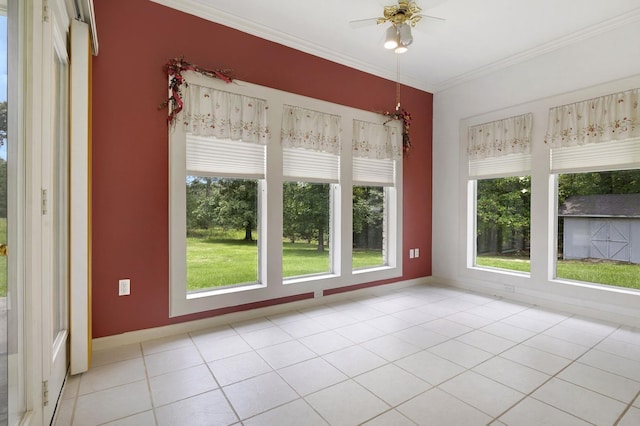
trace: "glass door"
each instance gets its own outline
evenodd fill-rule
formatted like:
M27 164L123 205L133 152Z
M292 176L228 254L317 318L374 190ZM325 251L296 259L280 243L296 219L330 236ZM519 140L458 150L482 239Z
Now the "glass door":
M0 425L8 424L9 410L9 385L8 381L9 361L9 352L8 337L9 333L8 312L8 248L7 179L7 132L8 128L7 89L7 10L6 3L0 5Z
M42 181L43 213L42 217L43 243L42 247L43 275L43 319L43 385L46 390L44 400L43 414L44 422L48 423L53 415L68 367L68 340L69 248L69 74L69 64L67 36L68 25L66 17L54 16L52 29L53 35L43 47L44 59L51 67L51 74L45 74L45 96L51 98L48 109L45 105L43 115L48 122L45 126L44 139L51 137L50 142L42 145Z
M24 206L25 182L20 177L24 171L24 159L23 144L19 143L23 135L21 120L20 107L23 103L23 94L19 89L23 81L22 67L19 61L23 59L24 39L22 35L24 18L24 3L17 0L0 0L0 424L19 424L26 411L26 384L24 345L24 308L23 274L18 266L23 263L25 210Z

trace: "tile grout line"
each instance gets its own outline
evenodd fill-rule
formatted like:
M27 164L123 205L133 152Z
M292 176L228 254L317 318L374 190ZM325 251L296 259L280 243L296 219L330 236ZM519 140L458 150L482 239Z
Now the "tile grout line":
M590 347L579 356L557 372L549 377L549 378L527 394L492 420L492 422L496 421L500 421L499 418L505 415L509 411L515 407L527 398L532 398L536 400L568 414L583 421L590 422L564 410L558 407L553 406L532 396L535 392L555 378L561 380L557 376L574 364L588 352L595 349L595 347L601 343L621 327L619 326L610 332ZM575 315L572 316L537 334L540 334L554 327L571 318L575 318ZM572 383L574 385L594 392L596 392L582 386ZM534 337L533 335L531 338L524 341L527 341ZM545 351L543 352L550 353Z
M475 407L460 399L456 396L451 394L445 390L439 388L439 386L446 382L455 378L467 372L472 371L472 369L490 360L500 356L500 354L504 353L511 349L515 347L523 344L527 341L532 339L537 336L540 335L570 318L575 317L572 315L559 322L554 324L550 324L550 326L538 332L534 332L533 330L528 330L521 327L515 326L511 326L518 328L535 333L535 334L524 340L519 342L515 342L511 341L515 344L511 346L503 351L493 355L493 356L486 360L470 368L454 363L459 366L465 368L465 370L435 385L430 389L420 393L417 395L402 403L403 404L411 400L416 398L421 395L435 388L441 391L446 393L452 397L465 404L479 411L484 413L484 412ZM454 337L444 336L450 338L440 344L448 342L456 339L461 336L477 331L486 326L500 322L505 319L515 316L529 309L535 308L535 306L531 306L521 311L516 312L498 320L494 320L494 321L482 327L473 329ZM495 418L490 422L499 421L498 418L514 407L525 399L531 394L555 377L558 374L571 365L576 361L574 360L562 369L548 379L536 388L519 400L505 411L500 414ZM514 389L480 373L473 372L494 382L512 389ZM616 330L612 330L608 335L603 337L600 341L593 345L591 349L597 345L613 333ZM446 359L436 354L429 352L433 355L446 360ZM540 349L537 349L552 355L560 356L559 355L553 354ZM428 351L429 347L421 350L422 351ZM415 377L419 378L412 373L407 371L407 372ZM441 317L441 319L446 319L449 315L445 317ZM395 406L394 409L401 405L401 404ZM519 362L511 361L521 365ZM468 345L474 348L476 347L472 345ZM399 366L398 367L400 368L406 371L406 370ZM487 304L484 304L483 304L478 306L483 306ZM465 312L465 310L456 313ZM490 416L491 418L491 414L485 413ZM509 340L501 336L497 336ZM481 348L477 348L477 349L484 350ZM516 388L515 391L519 392ZM489 317L484 319L490 319ZM450 321L454 322L456 321L448 320ZM505 323L503 323L509 325L511 324ZM406 357L411 356L410 354ZM454 313L450 315L455 315ZM459 343L464 343L463 341ZM438 346L435 345L431 347ZM532 369L538 371L540 370ZM581 356L585 354L583 353ZM547 373L541 372L545 374Z
M354 377L350 377L349 375L346 375L346 373L342 372L346 377L347 378L338 382L315 391L308 395L311 395L318 392L319 392L332 386L350 381L352 381L357 385L363 387L366 391L382 401L390 407L389 410L384 411L387 412L395 409L399 404L395 405L396 406L389 404L388 403L380 398L375 394L368 389L357 382ZM313 406L313 405L309 404L306 398L306 396L301 395L299 392L292 388L293 390L300 398L302 400L308 405L324 420L328 422ZM261 413L259 413L244 420L251 418L253 418L270 411L292 402L291 400L290 402L284 403L265 411ZM318 358L324 360L327 362L323 357L323 355L319 354L304 344L305 343L299 342L316 354L316 357L312 358L313 359ZM281 329L278 324L274 324L274 326L280 329L291 337L294 341L298 341L300 340L296 338L289 333L285 330ZM353 347L361 347L361 343L354 342L353 340L346 338L353 344L349 346L348 347L348 348ZM287 385L291 387L284 377L282 377L278 370L274 368L273 370ZM256 353L258 356L270 365L267 360L264 360L264 359L259 353L259 352L250 345L249 345L252 349L252 351ZM379 311L381 312L381 317L384 316L394 316L393 314L397 312L391 313L384 313L383 311ZM422 324L413 324L409 322L406 323L408 323L408 327L406 328L416 327L414 326L419 326ZM384 365L395 365L393 361L389 361L383 358L386 361ZM358 323L362 323L367 321L365 320L358 320L357 324ZM368 372L373 370L368 370L358 375L366 374ZM248 344L245 339L244 339L240 333L237 334ZM385 333L383 336L391 335L394 333ZM334 333L336 329L335 328L333 329L329 329L325 331L334 331ZM315 317L313 316L308 316L310 320L311 319L315 319ZM296 363L292 364L293 365L299 364L305 361L301 361ZM322 305L333 309L335 309L328 305ZM328 353L338 352L337 351L341 350L341 349L337 349L337 350ZM418 377L410 373L409 371L408 373L415 377ZM372 418L377 417L383 413L381 413ZM444 317L440 317L437 319L444 319ZM423 351L427 349L426 347L425 349L421 349L421 351ZM408 309L403 309L405 310L412 309L410 308L406 308ZM454 338L450 338L446 341L453 339ZM449 298L449 299L453 299L456 297L451 297L453 298ZM464 311L459 311L456 313L462 312ZM418 378L419 379L423 381L425 380ZM340 312L337 309L336 312ZM379 368L383 366L380 366L376 368ZM339 368L338 371L342 371ZM418 395L420 395L425 392L423 392ZM369 419L365 421L368 421L372 419ZM364 348L362 349L369 350L365 348ZM272 324L273 322L269 320ZM313 333L316 334L320 334L318 333ZM444 337L448 337L450 336L446 336ZM343 349L347 349L345 348L341 348ZM242 424L243 420L241 420ZM405 400L403 403L406 402ZM238 418L240 418L239 415ZM436 333L439 334L441 333ZM374 339L369 339L372 340ZM323 354L326 355L328 354ZM266 374L268 373L263 373ZM247 380L249 379L244 379Z
M525 343L541 335L551 329L564 323L572 318L577 318L577 315L571 315L556 323L551 324L546 328L539 331L535 331L531 330L504 322L507 319L518 315L529 310L535 311L540 307L524 305L522 310L516 312L512 312L505 316L498 319L494 314L492 318L485 316L470 312L469 311L480 307L489 305L494 302L505 300L501 298L484 301L478 303L470 301L468 302L473 305L460 310L455 311L443 316L438 316L425 322L421 322L417 324L411 321L403 320L408 324L400 330L396 330L389 332L384 331L383 335L370 338L362 342L357 342L352 339L337 332L336 330L348 325L329 328L324 331L329 331L336 332L352 343L347 347L358 347L368 351L384 359L384 364L352 376L347 374L345 379L309 393L307 397L335 385L351 381L362 388L368 393L379 399L391 407L365 421L369 421L395 410L397 413L406 418L404 414L396 410L399 406L408 402L434 389L439 389L438 386L463 374L470 371L494 382L512 389L511 387L492 378L471 370L474 368L490 360L497 358L502 354L516 347L521 346L529 347ZM303 401L308 406L321 418L325 421L327 421L307 400L299 391L292 387L286 379L280 374L282 369L305 362L310 360L317 359L325 360L324 355L319 354L304 343L299 340L305 337L297 338L283 328L278 322L266 317L262 317L258 320L265 322L268 327L264 327L256 330L249 330L245 333L241 333L231 324L226 325L244 342L248 344L250 349L246 353L252 352L269 365L271 372L275 372L278 377L291 388L297 397L293 400L269 408L259 413L253 415L245 419L241 419L236 409L232 404L223 388L213 372L211 366L206 361L200 348L197 344L191 332L186 333L191 343L195 348L201 359L207 368L232 411L240 423L244 424L247 420L255 418L299 400ZM481 331L506 340L513 344L500 352L491 354L489 358L469 368L462 365L463 371L447 379L436 385L432 385L411 372L397 365L396 362L422 352L425 352L442 359L447 359L435 353L429 351L429 349L452 340L489 353L490 352L480 347L458 340L459 338L476 331ZM357 381L356 378L375 370L390 365L394 365L416 378L430 385L429 389L425 390L406 400L395 404L391 404L368 388ZM300 343L304 347L310 350L315 356L309 359L301 360L285 366L278 369L273 366L260 354L259 349L256 349L245 340L244 334L254 331L263 330L270 327L274 327L287 335L292 339L287 341ZM408 329L414 327L419 327L436 334L441 335L447 339L444 341L424 348L418 347L416 352L392 361L367 348L363 345L372 340L387 336L391 336L400 331ZM470 330L452 337L424 326L433 321L440 320L445 320L457 325L468 327L465 323L455 321L448 318L454 315L463 313L474 315L491 322L478 327L471 326ZM579 360L594 349L614 333L622 327L618 323L618 326L598 340L597 342L589 346L582 346L587 349L575 359L568 359L570 363L552 375L541 384L529 392L511 406L494 418L492 422L500 421L499 419L527 398L532 398L539 401L531 396L555 377L559 380L564 380L557 377L564 371L579 362ZM353 325L362 324L367 324L371 319L380 318L387 316L402 320L404 319L396 314L412 310L423 310L432 304L447 301L454 301L458 299L465 302L464 296L468 293L464 293L460 296L454 296L448 297L416 306L406 306L401 310L388 313L372 307L367 304L357 300L350 300L349 303L357 303L361 306L379 311L381 316L377 317L361 319L357 317L353 317L356 321ZM523 340L515 341L498 334L483 330L483 328L495 324L502 324L533 333L531 336ZM156 411L156 407L151 390L150 377L148 372L144 350L140 341L141 351L147 384L147 388L150 396L152 407L152 411L155 424L158 424L158 419ZM81 382L79 380L78 387L78 392L74 397L71 420L75 418L80 386ZM318 317L317 315L309 315L309 312L302 312L298 310L294 310L289 312L304 315L307 319L315 321ZM620 421L633 405L635 400L633 400L629 403L616 422L616 425ZM343 310L330 305L321 305L322 308L330 309L338 313L345 314ZM561 337L557 337L550 335L545 335L568 344L582 345L565 339ZM483 411L450 394L443 390L441 390L456 399L482 413ZM540 401L544 404L564 412L573 417L580 419L580 417L576 416L550 404ZM610 398L609 396L574 383L568 382L582 388ZM549 354L562 357L562 356L534 346L531 349L536 349ZM407 297L412 297L419 298L422 293L411 293ZM235 382L237 383L269 373L264 373ZM270 344L264 347L272 347L285 342L281 342L274 345ZM310 336L322 333L323 331L311 333ZM494 309L496 313L501 311L498 306ZM124 419L140 413L135 413L122 418ZM340 348L328 353L332 353L346 348ZM516 361L511 361L517 364L529 367ZM229 358L236 355L229 355L223 358ZM400 339L411 345L410 341ZM193 395L186 398L181 398L184 400L197 395ZM623 377L619 374L609 372L609 373ZM600 370L600 367L589 366ZM507 313L508 309L504 309L503 313ZM397 297L405 297L405 296L398 294ZM377 303L383 303L386 302L382 300ZM577 327L570 327L573 329L580 329ZM392 303L393 299L386 300ZM638 392L635 398L639 396L640 392ZM533 369L536 372L541 370ZM531 318L535 321L535 316ZM329 364L336 368L333 364Z
M150 381L150 377L147 368L146 359L142 342L139 343L140 351L144 368L147 387L151 404L151 409L155 425L157 426L158 422L155 407Z
M626 407L615 421L614 426L617 426L624 417L630 410L633 406L633 405L636 400L636 399L640 398L640 389L636 394L631 400Z
M231 402L223 388L220 383L216 377L209 364L206 360L192 336L191 333L187 333L190 340L196 349L204 364L210 373L213 379L224 398L227 403L240 423L240 424L244 424L239 414L236 409ZM240 334L229 324L228 324L231 329L233 329L238 336ZM192 398L193 396L188 397L184 399Z

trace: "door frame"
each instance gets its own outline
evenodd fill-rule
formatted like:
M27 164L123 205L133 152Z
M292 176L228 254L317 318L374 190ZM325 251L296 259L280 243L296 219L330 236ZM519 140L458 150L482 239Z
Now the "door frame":
M17 107L22 115L23 130L24 168L24 255L23 264L18 266L24 273L24 313L23 317L24 325L26 407L21 424L34 425L49 424L53 417L56 405L62 386L62 382L55 388L45 389L45 383L49 380L52 349L46 346L47 330L51 329L51 320L42 309L47 301L46 282L50 282L43 267L46 260L43 254L52 252L51 239L46 237L46 230L43 224L43 179L46 179L42 155L46 144L52 144L52 126L45 124L51 120L53 60L55 53L53 42L56 32L66 38L69 26L70 18L67 0L35 0L27 2L11 0L20 5L21 11L19 36L25 38L26 42L20 49L21 59L19 74L25 76L18 90L23 92L23 103ZM69 359L65 358L62 375L63 381ZM58 346L67 346L66 339L64 343L58 342ZM45 397L49 401L45 407Z
M58 45L62 44L69 55L69 33L72 16L95 25L92 0L9 0L11 17L9 27L11 32L9 54L12 59L8 65L12 76L10 89L12 104L9 113L9 123L12 129L11 161L9 166L16 182L10 189L12 208L10 214L16 223L11 230L13 272L17 290L14 300L22 310L18 320L23 352L19 358L19 401L10 406L15 414L10 424L31 425L50 424L63 386L61 381L55 389L48 388L48 407L44 406L44 383L51 373L47 367L55 350L52 345L46 346L47 335L44 330L51 330L51 321L43 307L47 300L45 284L48 278L44 269L45 255L54 247L44 247L52 239L47 237L42 214L44 167L42 155L46 144L52 142L52 126L44 124L51 118L51 99L53 80L54 36L58 37ZM58 341L58 350L62 346L68 351L68 332L62 342ZM93 51L97 51L97 38L93 29L91 36ZM62 375L63 380L70 360L66 353ZM90 327L90 318L85 315L85 327ZM89 247L91 237L87 236L85 247ZM86 290L89 278L87 273L84 283ZM90 341L90 331L83 341ZM67 311L67 325L71 321ZM87 109L87 104L77 107ZM89 256L85 261L88 267Z

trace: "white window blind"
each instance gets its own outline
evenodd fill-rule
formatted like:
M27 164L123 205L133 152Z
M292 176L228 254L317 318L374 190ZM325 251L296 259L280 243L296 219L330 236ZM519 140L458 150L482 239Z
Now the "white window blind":
M186 143L186 171L188 175L219 177L240 177L262 179L265 175L265 145L236 141L223 140L212 137L198 136L187 134Z
M469 177L472 179L485 178L493 178L511 176L520 176L530 174L531 166L531 158L530 154L522 154L512 154L500 157L479 159L473 159L469 160Z
M300 148L283 148L283 176L285 180L294 181L302 181L328 183L338 183L339 179L339 155L330 153Z
M285 180L307 181L323 183L338 183L339 179L339 157L334 154L297 148L283 148L283 173Z
M640 168L640 138L635 138L622 141L614 141L556 148L551 149L551 173L579 171L600 171L633 169Z
M283 146L283 175L286 180L305 181L327 183L337 183L339 179L339 158L341 139L341 117L325 113L288 105L284 105L283 112L281 141Z
M378 160L376 159L353 157L353 185L374 186L393 186L395 182L395 160Z
M474 179L529 175L531 170L531 159L530 148L532 121L532 113L511 117L470 127L468 133L469 178Z
M396 127L362 121L354 119L353 126L353 185L380 186L393 186L395 182L395 163L401 156L401 149L400 132Z

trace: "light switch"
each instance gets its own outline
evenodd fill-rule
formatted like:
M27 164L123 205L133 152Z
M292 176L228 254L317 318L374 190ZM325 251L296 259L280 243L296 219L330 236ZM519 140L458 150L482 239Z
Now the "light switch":
M120 279L119 282L119 293L118 291L119 296L131 295L130 294L130 279Z

